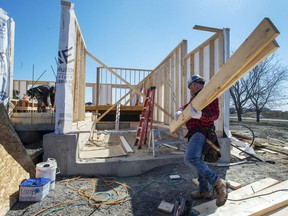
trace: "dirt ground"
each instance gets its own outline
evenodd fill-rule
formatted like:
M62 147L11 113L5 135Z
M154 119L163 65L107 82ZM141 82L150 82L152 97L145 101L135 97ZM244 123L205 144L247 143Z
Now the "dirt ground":
M192 183L192 179L196 177L196 171L189 169L184 163L174 164L171 160L172 164L156 168L140 176L128 177L107 177L103 176L93 177L73 177L57 176L56 187L41 202L33 203L16 203L6 215L8 216L23 215L56 215L87 216L92 215L96 216L107 215L148 216L156 216L173 215L161 211L157 209L162 200L173 203L183 198L190 201L193 207L206 201L204 200L197 201L191 200L190 195L192 191L197 190L197 187ZM250 158L247 163L232 166L220 167L213 165L208 165L222 178L238 182L244 186L264 178L269 177L282 181L287 180L288 174L288 155L278 152L274 154L267 152L256 155L262 160L274 161L274 164L262 162L254 158ZM257 141L275 146L288 146L288 134L287 136L288 123L281 123L245 123L245 125L252 129ZM244 127L238 125L231 125L231 130L242 130L248 136L252 136L251 131ZM178 180L170 180L169 176L176 174L182 177ZM240 161L231 155L231 162Z

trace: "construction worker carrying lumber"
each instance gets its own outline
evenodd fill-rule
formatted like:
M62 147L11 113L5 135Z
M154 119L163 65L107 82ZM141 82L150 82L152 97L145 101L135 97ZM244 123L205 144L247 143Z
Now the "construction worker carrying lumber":
M31 88L27 91L27 95L33 98L34 96L37 100L38 102L38 112L45 112L49 109L50 109L54 107L55 97L55 87L53 86L45 85L41 85L43 86L39 86Z
M209 157L206 158L207 150L210 151L213 144L219 147L219 145L215 131L214 121L218 119L219 115L219 103L217 98L202 110L200 111L195 110L190 104L190 103L202 89L204 87L205 81L200 75L194 75L188 79L188 87L190 91L191 97L190 101L179 109L174 115L175 121L180 116L182 112L187 106L191 106L190 110L190 114L192 118L186 122L186 126L188 130L186 137L188 141L185 153L184 158L185 163L189 166L196 168L198 174L199 190L191 193L192 199L208 199L212 197L211 186L213 186L216 190L217 195L216 200L216 204L218 207L224 205L226 201L228 194L227 190L228 184L226 181L218 177L207 165L204 161L213 162L208 160ZM220 151L216 153L216 157L221 157ZM207 143L208 141L210 145Z

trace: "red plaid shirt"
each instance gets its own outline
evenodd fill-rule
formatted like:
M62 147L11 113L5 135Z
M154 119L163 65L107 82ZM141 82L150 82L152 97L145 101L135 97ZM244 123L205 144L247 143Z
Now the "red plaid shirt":
M194 119L192 118L186 122L186 126L189 131L192 131L198 128L203 127L209 127L214 125L214 121L218 119L220 111L219 110L219 105L218 98L217 98L213 101L207 106L202 110L202 115L200 119ZM183 111L189 104L191 101L190 99L190 101L179 109L179 110Z

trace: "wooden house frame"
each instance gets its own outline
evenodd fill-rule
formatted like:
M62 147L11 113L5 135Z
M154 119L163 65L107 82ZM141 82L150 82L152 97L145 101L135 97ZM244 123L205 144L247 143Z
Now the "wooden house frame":
M128 70L119 68L110 68L88 51L82 34L77 19L75 19L76 38L75 69L73 84L73 122L85 120L85 86L92 87L92 92L93 104L96 110L98 105L109 105L112 110L120 103L128 97L131 101L135 94L141 97L142 102L145 95L145 90L151 86L156 86L156 91L154 115L154 121L169 125L173 117L173 113L181 106L189 100L187 85L187 81L190 76L194 74L198 74L204 77L208 81L218 70L225 62L229 55L229 29L218 29L199 26L193 28L213 32L215 34L209 38L196 48L188 53L186 40L181 41L171 52L155 69L151 71L143 69L127 69L131 72L145 73L142 80L133 81L117 71ZM110 99L106 104L100 103L102 95L101 88L105 88L105 85L111 85L113 87L130 89L127 96L121 98L112 104ZM96 69L96 83L86 83L86 58L88 56L101 66ZM221 134L223 130L224 121L223 116L228 116L228 111L224 109L224 96L220 97L220 107L222 115L217 124L218 130ZM103 83L99 78L100 70L106 69L106 77L110 73L120 82L112 83ZM30 81L14 81L14 89L19 89L22 95L24 87L27 91L27 86L32 84ZM125 105L133 109L136 104L130 103ZM40 84L51 84L51 82L37 82ZM68 2L62 1L61 4L73 4ZM105 94L108 98L112 96Z
M75 71L73 79L73 122L85 120L85 95L86 77L85 72L87 55L99 65L96 74L97 83L88 85L93 88L93 104L96 112L100 105L108 106L106 112L102 113L101 117L96 120L99 121L112 109L120 109L124 105L134 109L136 104L131 102L137 93L138 100L145 97L145 91L152 86L156 86L155 106L153 120L166 125L170 125L170 131L175 133L175 129L180 127L186 122L181 123L173 121L173 115L179 107L189 101L189 96L187 86L187 81L192 75L197 74L202 75L210 87L206 90L201 92L202 98L196 101L201 101L201 105L197 103L197 108L206 106L205 96L211 96L209 100L216 97L219 97L220 117L216 124L217 134L222 137L224 131L229 133L229 95L226 91L250 69L275 50L278 46L274 39L279 33L271 21L267 18L264 19L235 53L231 58L232 60L228 62L229 56L229 28L219 29L201 26L195 26L194 29L213 32L214 34L192 51L188 52L186 40L181 41L159 65L153 70L115 68L109 67L88 51L85 42L75 15L76 42L75 65ZM112 91L100 91L104 88L126 89L124 95L118 100L110 100ZM100 78L100 70L104 69L106 77L111 73L115 80L120 80L113 83L112 81L104 83ZM140 79L132 81L125 76L126 70L134 74L137 72L146 74ZM106 104L101 100L103 92L107 93L108 100L106 100ZM185 122L189 119L188 111L185 111ZM62 4L74 5L71 3L62 1ZM241 64L237 63L237 59L241 60ZM226 61L231 64L226 65ZM217 88L211 92L214 87ZM121 74L124 69L125 73ZM212 82L208 81L213 78Z

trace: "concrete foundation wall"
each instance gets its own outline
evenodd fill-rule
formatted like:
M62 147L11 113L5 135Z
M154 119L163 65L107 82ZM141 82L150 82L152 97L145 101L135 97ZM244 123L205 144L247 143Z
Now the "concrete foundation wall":
M78 150L79 142L90 134L82 134L82 138L77 134L56 135L55 133L45 134L43 138L43 143L44 153L43 160L45 161L49 158L54 158L56 161L62 175L85 175L94 176L98 175L107 176L135 176L143 173L156 167L174 163L179 163L183 162L183 155L171 155L155 157L147 155L142 158L132 159L128 157L118 158L120 157L115 158L99 159L91 161L81 161L78 157ZM222 157L220 163L230 163L230 140L227 138L220 138L219 141L222 149L221 151Z
M53 133L44 135L43 140L44 155L43 158L44 161L51 157L55 159L62 175L87 175L124 176L133 176L141 174L153 168L171 163L183 162L183 156L176 155L172 157L160 157L154 158L151 156L132 160L128 158L117 158L99 159L92 162L80 161L78 158L77 151L78 153L77 142L78 136L75 134L56 135Z

